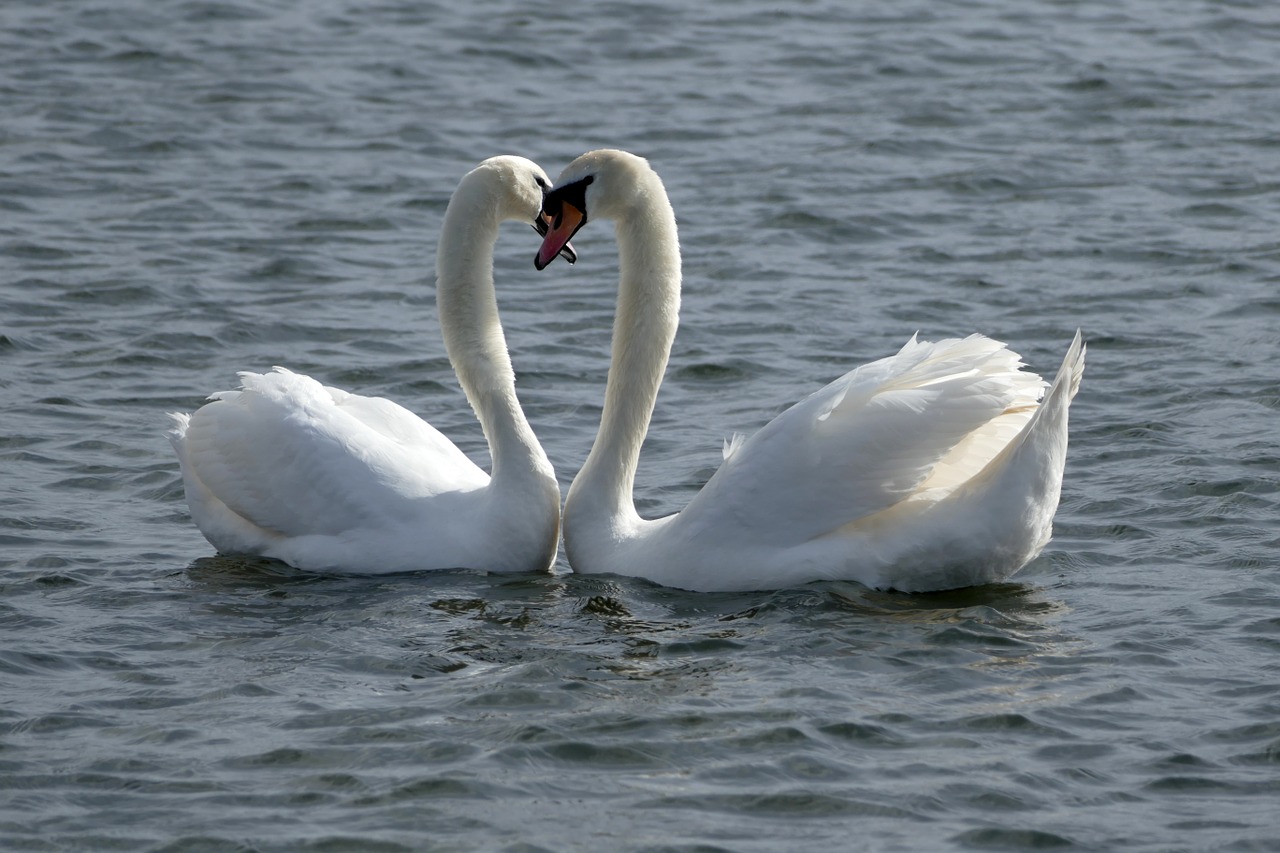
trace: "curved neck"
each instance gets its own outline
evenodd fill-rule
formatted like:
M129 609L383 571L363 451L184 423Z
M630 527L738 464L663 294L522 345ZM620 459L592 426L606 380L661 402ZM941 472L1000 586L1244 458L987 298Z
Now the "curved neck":
M547 474L552 468L522 411L515 390L515 377L498 313L493 276L493 255L501 221L491 199L460 193L456 193L445 214L437 256L437 304L446 350L460 383L482 427L490 448L493 479L532 472Z
M617 218L616 230L620 259L620 278L612 344L612 356L599 432L590 454L571 487L566 507L566 526L570 507L577 502L578 515L588 514L613 522L638 520L632 495L641 446L645 438L678 324L681 280L681 261L674 213L658 178L652 174L652 185L643 187L628 210Z

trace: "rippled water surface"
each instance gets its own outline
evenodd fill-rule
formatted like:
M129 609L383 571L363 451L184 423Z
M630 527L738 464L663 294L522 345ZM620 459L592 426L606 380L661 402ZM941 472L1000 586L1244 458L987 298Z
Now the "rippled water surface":
M20 851L779 850L1280 850L1280 13L1272 2L745 2L589 4L50 0L0 5L0 849ZM216 557L189 520L163 417L235 382L235 371L282 364L360 393L386 395L423 414L484 463L484 442L442 352L431 283L435 239L448 195L466 169L493 153L525 153L556 174L574 155L605 144L645 154L667 181L681 222L686 278L683 321L639 475L637 500L647 515L677 510L716 467L724 435L756 428L794 399L907 339L983 332L1007 341L1036 371L1052 372L1078 326L1090 345L1054 543L1010 584L915 598L833 583L771 593L702 596L599 575L492 577L460 572L364 579L305 575L273 562ZM533 273L534 233L514 224L499 243L499 292L524 404L566 486L591 444L603 389L617 263L609 228L587 228L576 241L581 263Z

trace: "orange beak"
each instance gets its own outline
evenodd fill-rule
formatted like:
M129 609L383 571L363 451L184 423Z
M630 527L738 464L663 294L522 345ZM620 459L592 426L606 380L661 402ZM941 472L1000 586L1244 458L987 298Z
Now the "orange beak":
M550 222L541 247L535 258L535 268L541 270L551 263L557 255L564 253L571 239L586 221L586 214L573 204L566 201L560 205L560 209Z
M550 225L552 218L549 214L541 212L532 224L534 228L541 236L546 237L550 230ZM576 263L577 259L576 251L567 241L560 249L558 253L563 258L570 264Z

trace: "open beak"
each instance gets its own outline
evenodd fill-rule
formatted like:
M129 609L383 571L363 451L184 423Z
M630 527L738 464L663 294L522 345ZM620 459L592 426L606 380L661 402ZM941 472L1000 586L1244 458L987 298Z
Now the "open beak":
M577 258L568 242L586 222L586 214L572 203L565 201L559 205L559 211L553 216L544 212L539 220L542 224L539 230L545 229L543 243L535 258L535 269L542 270L558 255L562 255L572 263Z
M532 224L535 230L546 239L550 231L551 215L541 212ZM557 254L562 257L570 264L574 264L578 258L576 252L567 240L558 249ZM538 266L540 271L550 260ZM542 257L540 251L538 257Z

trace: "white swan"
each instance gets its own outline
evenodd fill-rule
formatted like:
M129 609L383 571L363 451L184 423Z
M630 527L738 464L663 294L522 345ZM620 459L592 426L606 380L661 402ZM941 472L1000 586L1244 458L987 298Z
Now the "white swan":
M493 464L491 478L430 424L390 400L353 395L280 368L269 374L241 373L242 390L216 393L194 415L174 414L169 438L180 460L187 502L198 528L219 552L273 557L303 569L373 574L426 569L467 568L504 572L548 570L557 551L560 495L553 468L524 416L515 392L513 372L497 310L493 280L493 251L502 221L513 219L538 223L543 194L551 184L542 169L524 158L505 156L486 160L462 179L446 210L437 257L437 300L446 347L461 384L488 438Z
M567 167L543 204L553 224L534 263L544 268L588 217L615 220L621 271L610 367L599 434L567 497L563 522L566 552L573 571L617 573L702 592L781 588L821 579L849 579L876 588L923 592L1004 580L1036 556L1048 541L1059 495L1067 442L1068 407L1082 376L1084 349L1078 332L1042 404L1045 384L1001 344L979 335L933 343L910 340L896 355L859 367L782 413L753 436L727 445L724 463L682 512L652 521L639 518L632 497L635 471L679 318L681 268L675 218L662 183L645 160L625 152L605 150L585 154Z

